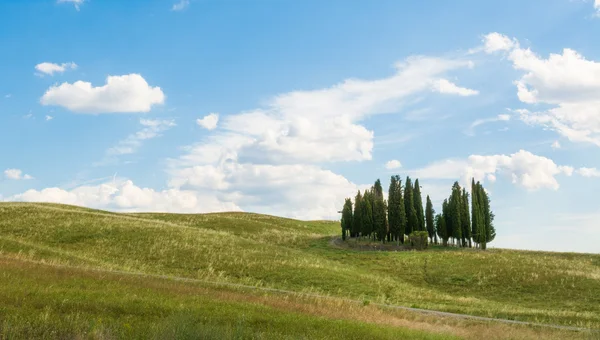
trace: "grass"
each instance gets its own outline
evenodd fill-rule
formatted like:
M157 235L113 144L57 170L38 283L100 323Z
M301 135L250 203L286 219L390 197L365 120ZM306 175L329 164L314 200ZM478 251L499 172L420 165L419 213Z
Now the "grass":
M0 203L0 264L2 268L0 292L0 334L15 334L15 338L29 338L27 328L37 332L34 337L59 338L81 336L102 338L157 337L170 338L173 333L200 334L202 338L286 338L302 338L310 326L318 330L306 338L361 338L384 338L400 335L412 338L477 338L485 332L488 338L585 338L588 334L450 320L380 309L372 306L326 305L318 301L295 301L300 297L287 297L289 305L281 305L282 297L204 287L189 283L164 282L160 279L134 279L95 273L81 269L60 270L43 264L61 264L79 267L130 271L277 288L301 292L314 292L338 297L484 316L600 329L600 255L495 250L483 251L434 248L424 252L367 252L331 246L330 240L339 232L339 224L325 221L306 222L256 214L234 213L191 215L169 214L117 214L70 206L46 204ZM379 318L365 317L365 309ZM65 329L65 336L52 332ZM130 292L139 300L128 299Z

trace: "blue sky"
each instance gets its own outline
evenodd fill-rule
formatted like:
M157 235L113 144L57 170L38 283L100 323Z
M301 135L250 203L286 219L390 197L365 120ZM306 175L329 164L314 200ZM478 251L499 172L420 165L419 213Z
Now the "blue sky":
M594 196L600 189L600 88L600 1L567 0L539 1L424 1L410 4L400 1L197 1L6 0L0 4L0 199L12 201L50 201L118 211L204 212L242 210L307 219L336 218L344 199L380 178L387 187L391 175L418 177L438 210L452 183L475 177L490 191L499 236L492 246L531 249L600 252L600 205Z

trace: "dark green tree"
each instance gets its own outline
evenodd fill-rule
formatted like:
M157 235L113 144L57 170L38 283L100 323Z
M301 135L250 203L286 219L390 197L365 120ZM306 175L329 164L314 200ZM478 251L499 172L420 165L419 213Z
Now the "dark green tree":
M492 242L496 235L495 229L493 223L494 218L495 216L491 210L490 203L489 194L485 190L481 184L480 187L480 196L483 202L482 207L485 229L485 236L482 245L482 249L487 249L487 243Z
M463 209L461 188L458 182L455 182L452 188L452 193L448 202L449 208L450 220L448 225L446 226L448 230L449 236L453 237L456 242L460 242L462 236L461 213Z
M432 243L434 242L435 229L434 220L435 211L434 211L432 203L430 198L428 194L426 200L426 207L425 214L426 224L426 228Z
M405 212L407 217L407 223L405 233L407 236L414 231L418 231L418 220L417 213L415 208L414 199L414 195L412 183L411 178L407 176L405 184L404 195Z
M351 237L358 237L360 234L362 230L362 225L363 221L362 214L362 196L360 191L360 189L355 197L353 218L352 231Z
M462 203L463 205L461 215L462 237L463 247L466 247L468 242L468 247L470 248L472 247L471 238L472 237L471 228L470 214L469 207L469 195L464 187L462 190Z
M384 241L387 234L387 221L386 204L384 200L383 191L380 179L377 179L374 184L372 189L373 197L373 204L372 202L373 210L373 227L372 231L374 234L374 238L382 242Z
M481 243L480 239L481 219L480 214L479 195L479 191L478 186L475 182L473 177L471 187L471 234L474 242L478 245Z
M402 187L401 180L399 176L397 176L397 193L399 200L399 228L398 237L401 243L404 244L404 236L406 232L407 225L407 221L406 208L404 201L404 197Z
M399 180L399 176L395 175L396 176L391 176L390 183L388 191L388 216L389 230L392 237L391 240L399 242L400 238L399 236L401 227L401 217L400 213L401 203L401 192Z
M341 221L342 233L342 240L346 240L347 235L351 229L352 227L352 202L350 198L346 198L345 203L342 210L342 217Z
M363 236L370 237L373 230L373 217L372 202L371 204L372 199L372 195L370 191L366 190L363 196L361 213L362 215L362 228L361 232Z
M374 184L373 189L373 193L376 199L384 200L383 191L380 179L377 179Z
M442 207L442 214L441 216L442 220L441 224L436 224L438 235L442 240L444 246L448 246L448 239L450 238L450 234L448 228L448 226L450 223L451 218L449 208L449 204L447 199L446 198L443 202ZM441 226L444 229L440 229Z
M373 218L374 230L377 240L383 243L387 234L386 221L385 204L383 200L376 198L375 201L375 208L373 212Z
M414 185L413 196L413 200L417 217L417 225L415 230L421 231L425 231L425 221L424 212L421 193L420 188L419 180L416 178Z

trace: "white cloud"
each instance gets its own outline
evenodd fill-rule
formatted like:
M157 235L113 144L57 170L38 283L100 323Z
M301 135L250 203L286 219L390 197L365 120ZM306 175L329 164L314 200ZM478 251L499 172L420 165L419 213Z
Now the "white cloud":
M162 120L140 119L140 124L142 125L142 129L130 135L125 139L118 142L115 146L108 149L103 160L93 164L97 166L105 165L115 161L118 156L136 153L142 145L144 141L161 136L161 133L177 125L173 120Z
M23 174L22 170L18 169L5 169L4 174L5 178L13 180L28 180L33 179L33 177L27 174Z
M483 40L484 44L481 49L487 53L493 53L499 51L509 51L516 47L520 46L516 39L511 39L506 36L496 32L492 32L484 36L482 40Z
M555 149L560 149L561 147L561 146L558 140L556 141L554 141L551 145L552 148Z
M219 165L202 165L172 170L169 186L180 189L191 189L203 192L212 192L222 199L231 201L249 211L259 212L303 219L339 218L337 212L343 203L344 198L354 196L357 190L365 188L352 183L342 176L316 166L308 165L273 165L239 164L229 160Z
M389 170L396 169L400 168L402 166L400 162L401 161L395 160L390 160L385 164L385 168Z
M60 64L51 63L47 62L42 63L38 64L34 67L40 73L37 75L42 75L44 74L52 76L55 73L62 73L69 69L73 70L77 68L77 66L75 63L71 62Z
M84 0L57 0L57 2L58 4L63 3L72 3L78 12L80 8L80 6L86 1Z
M296 91L278 95L269 101L267 107L225 117L221 126L230 134L247 136L249 142L237 151L240 158L252 158L263 163L274 161L291 163L298 162L315 163L337 161L358 161L371 159L371 153L373 146L373 133L358 123L363 119L372 115L399 111L405 103L418 94L426 94L440 75L450 70L471 65L468 61L421 57L411 57L396 65L396 74L387 78L372 80L350 79L325 89L309 91Z
M219 120L219 114L217 113L211 113L201 118L203 119L197 119L196 121L198 125L208 130L212 130L216 128Z
M541 111L532 111L524 109L520 110L520 119L527 124L538 126L552 130L574 142L584 142L600 146L600 62L587 59L572 49L566 48L559 54L552 53L546 58L540 57L529 49L520 48L518 42L509 47L508 58L512 63L515 69L523 72L522 77L515 82L517 89L517 95L521 102L528 104L539 104L550 105L549 109Z
M49 116L51 115L46 115L45 118L46 121L49 121L53 119L55 117Z
M594 8L596 9L596 13L595 15L599 17L600 17L600 0L595 0L594 3Z
M66 82L60 85L50 87L40 100L43 105L53 105L65 107L71 111L81 113L125 113L146 112L150 111L152 106L156 104L164 104L165 96L159 87L151 87L141 75L137 74L131 74L120 76L107 76L106 85L94 88L90 82L78 81L72 84Z
M464 184L470 183L471 177L483 182L486 177L491 182L495 182L497 173L512 178L512 182L530 190L545 188L556 190L560 187L555 176L562 174L572 176L574 169L569 166L561 166L554 163L551 159L533 154L523 149L511 155L492 155L488 156L472 155L465 160L449 159L434 163L424 168L411 171L410 173L419 178L448 179L459 180Z
M171 9L173 11L180 11L186 9L189 5L189 0L182 0L174 4L173 5Z
M308 219L337 218L345 197L355 196L357 190L368 187L352 183L342 176L324 168L323 164L331 162L368 160L372 158L373 133L360 124L362 120L372 115L397 112L416 99L434 95L430 89L451 70L473 66L470 61L417 56L408 58L396 65L394 74L386 78L370 80L349 79L327 88L308 91L296 91L280 94L267 101L264 107L223 116L218 123L220 129L197 144L186 146L182 155L168 161L168 191L212 198L218 203L251 211ZM149 191L144 197L158 197L151 200L134 200L125 206L122 200L108 198L117 194L97 194L100 187L85 190L77 188L69 191L52 188L47 192L31 191L18 197L29 200L55 196L72 203L105 208L147 210L159 210L167 204L161 203L165 193ZM57 102L73 110L88 112L113 111L97 108L108 101L93 92L89 83L76 84L53 88L43 97L46 103ZM189 205L185 211L214 211L212 204L203 205ZM121 154L132 151L128 142L117 146L112 153ZM169 204L171 211L184 208ZM114 91L113 96L120 97L123 91ZM70 92L83 93L73 97ZM55 96L56 91L64 96Z
M129 180L121 180L113 182L108 182L93 186L80 186L70 190L66 190L55 187L41 190L30 190L6 199L10 201L45 202L70 204L114 211L131 212L143 211L170 212L183 212L196 213L207 212L240 211L236 204L220 202L215 196L200 195L196 192L184 190L171 189L156 191L152 189L139 187Z
M470 96L479 94L479 91L466 88L460 87L453 83L445 79L439 79L433 83L433 90L443 94L455 94L461 96Z
M476 127L481 125L483 124L501 121L509 121L511 118L511 116L507 114L501 114L497 116L492 118L482 119L478 119L473 122L469 127L469 129L465 132L469 135L474 135L474 131Z
M398 111L415 96L429 94L433 83L449 70L472 65L468 61L421 57L412 57L396 65L396 74L387 78L372 80L350 79L324 89L309 91L295 91L278 95L268 101L266 107L225 116L219 124L220 132L207 137L200 143L186 147L186 152L177 159L171 159L168 171L170 177L169 187L210 192L247 210L299 218L339 218L337 213L346 197L354 196L357 190L367 187L352 183L345 178L322 167L322 163L342 161L359 161L371 159L373 144L373 132L360 125L360 121L368 116Z
M584 177L600 177L600 170L599 170L595 168L591 168L581 167L583 168L579 168L576 172L580 175Z

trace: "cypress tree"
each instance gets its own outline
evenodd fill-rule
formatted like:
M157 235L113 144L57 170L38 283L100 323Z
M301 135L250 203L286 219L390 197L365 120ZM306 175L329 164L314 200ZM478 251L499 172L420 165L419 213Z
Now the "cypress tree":
M425 214L426 224L426 228L430 239L432 244L434 240L435 229L434 222L434 216L435 212L432 205L429 195L427 195L426 200L426 209Z
M480 234L481 222L479 216L480 216L479 211L480 213L479 204L479 197L478 188L473 178L472 180L471 189L471 232L473 240L478 246L480 243Z
M483 204L482 205L483 220L485 225L483 234L485 235L483 239L482 249L487 249L487 243L492 242L496 235L495 229L493 225L493 221L495 216L491 211L489 195L480 184L480 196L482 199Z
M352 227L352 222L353 224L352 217L352 202L350 198L346 198L344 206L342 210L342 217L341 221L342 231L342 240L346 240L347 235L350 230Z
M371 237L370 236L373 229L373 213L371 199L372 201L372 196L370 191L366 190L363 196L362 204L363 208L361 214L362 212L362 229L361 231L363 236Z
M380 179L377 179L374 184L373 189L373 228L374 236L378 240L383 242L387 234L387 225L386 206L383 195L383 191Z
M444 246L448 246L448 241L450 234L448 228L451 219L449 209L449 204L446 198L443 202L442 207L441 224L436 224L436 229L437 227L438 234L442 240Z
M462 223L461 222L462 227L463 247L466 247L468 241L468 247L471 248L472 246L471 239L472 235L471 230L470 214L469 207L469 195L464 187L462 190L462 202L463 204L461 217Z
M360 189L355 197L354 208L353 218L352 231L353 237L358 237L360 234L362 230L362 225L363 221L362 214L362 196L360 191Z
M449 202L450 222L450 226L447 225L449 236L453 237L457 243L461 241L462 237L461 212L463 208L462 199L462 195L460 185L456 181L452 188L452 193Z
M416 212L417 216L417 228L416 230L420 231L424 231L426 230L425 225L425 221L424 212L421 193L420 188L419 180L417 179L416 178L414 185L414 189L413 198Z
M380 179L377 179L374 184L373 189L373 193L376 199L384 200L383 191Z
M400 231L400 197L398 197L399 190L398 189L399 185L398 181L400 176L391 176L390 183L388 191L388 216L389 230L393 240L399 240L398 235Z
M401 180L399 176L397 176L397 196L399 200L398 208L399 220L399 230L397 235L399 239L402 244L404 243L404 236L406 232L407 224L407 217L405 208L406 208L403 195Z
M407 176L404 193L404 200L407 219L407 224L405 232L406 235L410 235L414 231L418 230L418 220L417 213L415 208L414 199L414 194L411 179Z
M373 219L374 229L375 235L379 241L384 242L387 232L386 223L385 208L385 204L382 199L376 198L375 201L375 209L373 212Z

